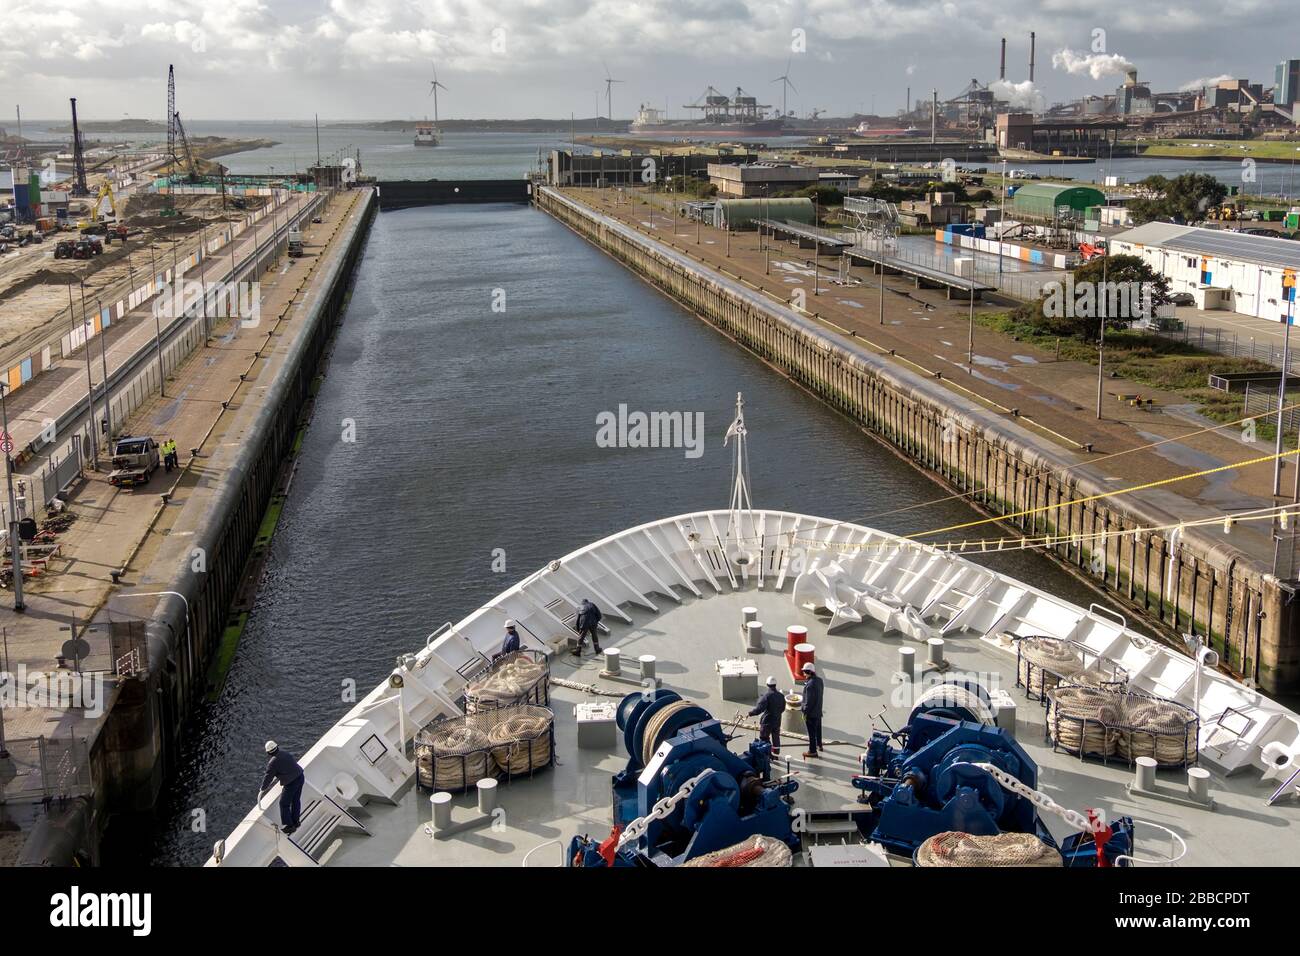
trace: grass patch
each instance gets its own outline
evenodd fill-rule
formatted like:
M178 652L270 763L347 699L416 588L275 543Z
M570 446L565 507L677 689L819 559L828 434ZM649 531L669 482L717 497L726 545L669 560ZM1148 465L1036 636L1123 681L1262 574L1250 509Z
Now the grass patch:
M1139 331L1107 331L1106 344L1106 367L1141 386L1175 392L1197 406L1199 411L1215 422L1235 422L1244 416L1242 396L1207 387L1210 373L1276 371L1272 366L1257 360L1231 357L1201 350L1187 343ZM1080 340L1044 334L1006 312L976 315L977 324L1055 354L1058 341L1061 360L1096 363L1097 346ZM1273 442L1276 426L1265 418L1256 419L1256 440ZM1288 405L1300 402L1299 392L1287 398ZM1287 447L1295 447L1294 439L1283 438Z
M1157 140L1141 151L1141 155L1156 157L1183 157L1239 159L1243 157L1290 160L1296 157L1297 142L1287 141L1228 140L1198 141L1200 145L1193 147L1190 142L1183 140Z

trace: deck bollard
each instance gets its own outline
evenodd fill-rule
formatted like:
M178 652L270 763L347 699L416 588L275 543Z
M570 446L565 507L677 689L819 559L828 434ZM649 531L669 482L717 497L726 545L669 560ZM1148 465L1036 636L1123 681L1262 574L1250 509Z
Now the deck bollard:
M763 626L761 622L755 621L750 621L746 626L747 650L751 652L762 652L764 649L763 638Z
M498 782L495 778L487 777L477 781L478 810L482 814L490 816L496 808L498 793Z
M451 825L451 807L452 793L443 791L433 793L430 798L433 814L433 828L435 832L446 830Z
M915 650L913 647L899 647L899 668L904 680L911 682L915 682Z
M1147 792L1155 792L1155 780L1157 761L1151 756L1138 756L1135 761L1136 766L1135 777L1135 789Z
M929 638L927 641L928 663L933 666L940 667L945 663L944 658L944 649L945 641L941 638Z
M1210 799L1209 787L1210 777L1210 772L1200 767L1193 767L1188 769L1188 791L1192 799L1202 803L1209 803Z
M609 675L616 675L620 674L621 660L621 651L616 647L604 648L605 667L604 672Z
M639 656L640 675L643 680L654 680L655 676L656 656L647 654Z

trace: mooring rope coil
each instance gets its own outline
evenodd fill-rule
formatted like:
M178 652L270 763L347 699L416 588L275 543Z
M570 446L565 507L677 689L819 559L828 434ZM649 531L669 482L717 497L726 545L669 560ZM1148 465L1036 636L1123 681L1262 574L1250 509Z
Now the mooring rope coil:
M1060 853L1032 834L1011 832L994 835L974 835L961 832L949 831L934 835L923 842L916 852L916 865L925 868L976 867L1059 867L1064 864Z

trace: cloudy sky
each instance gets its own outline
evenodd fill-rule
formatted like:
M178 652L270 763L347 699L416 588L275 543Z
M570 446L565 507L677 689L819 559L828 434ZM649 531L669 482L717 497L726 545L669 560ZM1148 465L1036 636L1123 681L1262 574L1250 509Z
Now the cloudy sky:
M1274 63L1300 51L1276 26L1277 4L1263 0L1187 0L1134 3L1124 0L828 0L209 0L0 0L0 126L11 126L15 103L31 118L64 118L69 96L78 96L80 114L88 119L164 118L167 65L177 66L179 111L189 119L391 118L420 117L431 110L427 93L433 60L447 91L439 98L442 117L564 117L605 112L603 89L606 66L621 83L614 87L614 116L628 118L642 101L678 114L710 84L729 91L738 84L768 103L780 105L780 85L772 82L791 59L789 106L801 115L816 107L841 116L856 111L890 114L902 107L908 85L915 101L937 86L941 98L956 96L971 79L996 80L1000 36L1008 37L1008 81L1027 80L1029 30L1037 31L1036 87L1007 91L1052 102L1114 90L1128 62L1161 91L1229 73L1271 83Z

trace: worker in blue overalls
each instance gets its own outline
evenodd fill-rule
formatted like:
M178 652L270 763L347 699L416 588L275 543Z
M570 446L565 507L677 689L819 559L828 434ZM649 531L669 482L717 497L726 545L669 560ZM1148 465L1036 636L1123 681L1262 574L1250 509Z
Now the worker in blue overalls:
M811 662L806 662L802 668L805 678L801 708L805 721L809 744L808 750L802 755L806 758L817 758L819 749L824 749L822 742L822 723L824 682L816 673L815 665Z
M749 712L749 716L760 716L760 740L771 743L771 753L774 758L780 755L780 731L781 717L785 708L785 698L777 688L777 679L773 676L769 676L766 681L767 689L754 708Z
M575 654L581 656L582 650L585 640L589 636L596 654L602 653L597 628L602 617L600 610L588 599L583 599L576 618L575 625L578 635Z
M499 656L511 653L520 650L521 644L521 639L513 620L509 619L505 621L505 635Z
M301 797L305 779L303 770L293 755L281 749L275 741L266 741L265 748L268 758L265 775L259 792L259 801L276 781L283 787L279 802L283 832L287 835L293 834L300 825Z

